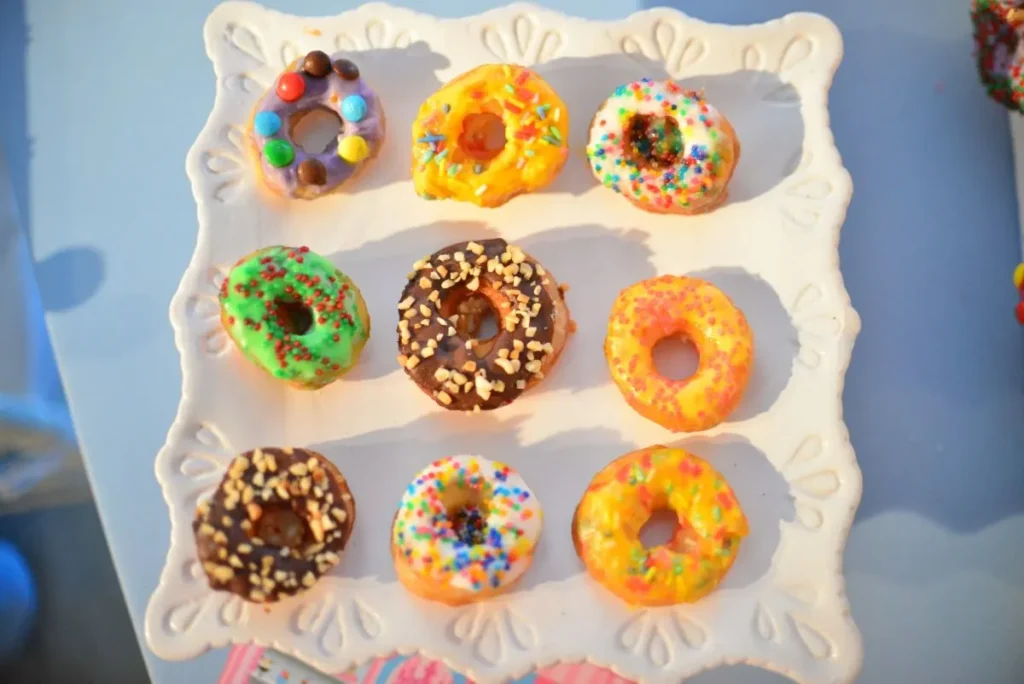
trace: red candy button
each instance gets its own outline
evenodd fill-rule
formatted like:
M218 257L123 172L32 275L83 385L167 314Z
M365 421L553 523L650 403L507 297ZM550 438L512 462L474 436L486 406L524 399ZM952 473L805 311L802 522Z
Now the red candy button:
M1017 303L1016 310L1016 315L1018 322L1024 325L1024 301Z
M292 102L298 99L304 94L305 88L305 82L302 76L296 72L289 72L282 75L277 82L276 93L281 99L287 102Z

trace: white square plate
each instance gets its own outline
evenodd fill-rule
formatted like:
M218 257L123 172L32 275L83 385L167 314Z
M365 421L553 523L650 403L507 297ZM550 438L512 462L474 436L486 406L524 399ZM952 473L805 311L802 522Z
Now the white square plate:
M587 22L528 5L515 5L470 18L447 20L372 3L331 18L299 18L241 1L220 5L205 23L205 42L216 76L215 108L186 158L198 208L197 248L170 308L184 379L180 409L155 466L173 521L168 561L145 617L148 643L161 658L188 658L214 646L254 641L290 653L330 673L375 656L419 650L481 681L499 681L557 661L590 660L636 680L669 683L722 663L750 662L804 681L850 681L859 670L863 649L844 594L842 551L861 491L860 474L842 417L842 385L859 323L840 278L837 246L852 187L828 129L827 92L843 50L836 26L816 14L795 14L761 25L738 27L705 24L670 10L650 10L617 22ZM498 235L520 245L570 288L567 299L578 328L551 377L506 408L487 414L456 415L439 409L415 387L396 363L397 302L412 262L451 242ZM657 442L680 444L707 458L729 479L749 517L751 532L722 588L696 605L630 610L586 577L569 540L572 510L590 478L617 455ZM197 560L190 525L197 500L211 493L234 453L268 445L312 446L336 462L350 482L358 505L358 523L341 565L306 594L265 609L209 588ZM602 350L607 315L618 291L636 281L662 273L696 274L720 286L746 312L757 339L756 370L742 405L728 421L709 432L682 440L631 411L610 380ZM457 609L415 600L397 582L389 554L389 527L403 487L428 461L451 453L476 453L508 462L520 471L545 506L545 528L533 567L515 590L496 600ZM450 201L422 201L410 182L410 126L419 104L448 79L478 64L496 60L532 65L566 101L571 118L571 157L553 186L490 211ZM254 249L276 244L305 245L329 257L360 285L375 328L360 364L344 379L318 392L299 392L274 382L243 359L220 327L216 291L231 264ZM584 152L586 127L598 105L619 85L641 77L667 77L698 87L732 120L744 150L725 206L705 216L681 217L643 213L592 179ZM381 155L341 194L310 202L276 200L261 190L240 143L251 107L286 64L311 49L347 50L382 99L390 127Z

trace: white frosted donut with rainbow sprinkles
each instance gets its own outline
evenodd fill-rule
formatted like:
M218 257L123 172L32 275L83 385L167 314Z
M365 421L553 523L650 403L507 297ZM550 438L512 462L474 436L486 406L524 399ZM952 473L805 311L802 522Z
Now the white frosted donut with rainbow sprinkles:
M456 455L435 461L417 475L402 497L392 528L391 550L398 576L407 589L420 597L453 605L464 604L493 596L505 590L523 575L529 567L541 532L543 519L541 506L520 475L506 464L471 455Z
M740 155L740 146L734 130L726 117L706 101L702 93L684 89L673 82L642 79L617 88L597 111L591 124L587 153L595 177L642 209L662 213L694 214L709 211L726 200L728 184Z

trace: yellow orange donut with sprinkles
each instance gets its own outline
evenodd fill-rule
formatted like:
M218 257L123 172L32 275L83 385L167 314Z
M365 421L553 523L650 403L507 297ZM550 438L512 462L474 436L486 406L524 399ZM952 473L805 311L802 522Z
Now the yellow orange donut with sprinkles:
M482 207L497 207L519 194L535 191L553 180L566 161L569 119L565 104L545 81L528 68L506 64L491 64L478 67L454 79L426 100L421 107L412 127L413 150L412 171L415 190L424 199L452 199L471 202Z
M748 523L735 495L724 477L703 460L685 450L656 446L623 455L601 470L592 480L576 509L572 525L572 534L576 551L592 577L617 596L631 605L660 606L696 601L711 592L725 576L736 558L742 538L748 534ZM639 532L655 511L668 508L677 513L678 523L670 542L648 549L639 539Z
M720 423L737 407L744 393L754 362L754 337L743 312L720 290L708 282L691 277L666 275L635 283L621 292L613 305L608 324L605 352L612 378L629 404L641 415L676 433L706 430ZM698 368L692 376L679 380L667 378L658 373L653 361L653 348L660 340L679 335L693 344L699 356Z
M541 531L543 516L540 504L520 475L507 465L477 456L459 455L437 460L419 473L405 491L393 523L391 551L399 581L419 597L455 605L478 601L505 591L529 569Z
M644 79L618 87L596 112L591 125L587 153L595 177L642 209L660 213L694 214L709 211L726 200L728 184L740 155L740 146L735 132L727 118L707 101L701 93L684 89L672 81L655 81Z

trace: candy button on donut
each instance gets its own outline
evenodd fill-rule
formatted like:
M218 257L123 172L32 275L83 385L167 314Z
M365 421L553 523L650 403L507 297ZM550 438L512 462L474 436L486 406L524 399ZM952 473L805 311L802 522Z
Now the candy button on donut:
M367 104L364 98L359 95L350 95L343 100L341 106L341 112L344 119L353 122L359 122L365 117L367 110Z
M263 111L256 114L253 121L253 127L255 132L262 136L268 137L274 135L280 130L282 122L280 118L276 113L269 111Z
M356 80L360 78L360 71L357 65L350 60L346 59L334 60L332 66L334 73L344 80Z
M268 162L275 168L280 168L285 167L291 164L295 157L295 151L291 144L282 140L269 140L264 147L263 153Z
M301 74L294 72L287 72L280 77L277 83L276 92L279 97L286 102L292 102L299 99L305 93L305 81Z
M350 136L340 140L338 144L338 155L347 162L354 164L359 163L369 156L370 149L368 144L365 139L359 136Z
M710 429L721 422L736 408L744 393L754 361L754 339L745 316L722 291L702 280L679 276L662 276L634 284L622 291L613 305L608 324L605 352L611 375L627 402L641 415L674 432L690 432ZM691 377L679 380L662 377L654 366L653 349L660 340L675 336L685 337L694 345L699 357L698 368Z

